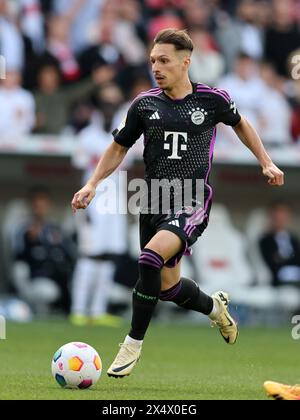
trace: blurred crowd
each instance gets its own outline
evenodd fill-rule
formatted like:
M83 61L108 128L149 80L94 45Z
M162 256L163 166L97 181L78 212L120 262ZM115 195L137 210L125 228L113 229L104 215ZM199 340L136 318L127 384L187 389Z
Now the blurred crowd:
M258 130L267 146L298 142L300 138L300 70L297 66L300 62L300 0L102 0L0 0L0 54L6 58L7 78L1 81L0 94L0 132L2 138L9 138L31 133L55 135L63 133L77 133L90 124L96 112L101 114L103 128L109 131L113 117L120 107L140 91L152 87L153 81L149 65L148 54L153 38L159 30L168 27L187 28L195 44L190 73L191 80L221 87L228 90L243 114L249 119ZM221 138L232 143L231 133L224 130Z

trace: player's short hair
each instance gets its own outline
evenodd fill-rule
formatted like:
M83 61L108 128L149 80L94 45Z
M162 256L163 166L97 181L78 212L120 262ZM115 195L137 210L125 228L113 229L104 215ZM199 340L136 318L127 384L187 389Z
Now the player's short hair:
M170 44L174 45L174 46L177 51L181 51L186 50L192 52L194 48L193 43L186 30L180 30L173 28L169 28L159 31L155 38L154 37L153 46L156 44Z

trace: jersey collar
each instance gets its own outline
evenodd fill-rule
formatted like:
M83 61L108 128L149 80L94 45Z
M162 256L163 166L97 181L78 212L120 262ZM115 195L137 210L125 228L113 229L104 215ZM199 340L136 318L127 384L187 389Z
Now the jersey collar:
M174 99L170 98L164 91L162 93L164 97L173 103L179 103L185 101L188 97L196 92L197 88L197 83L195 83L191 81L193 92L189 94L184 97L185 98Z

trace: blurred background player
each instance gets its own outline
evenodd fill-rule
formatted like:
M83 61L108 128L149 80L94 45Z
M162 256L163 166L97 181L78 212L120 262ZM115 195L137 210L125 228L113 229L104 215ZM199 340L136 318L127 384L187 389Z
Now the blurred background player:
M11 69L6 72L6 77L0 85L0 130L2 138L20 141L24 136L29 134L35 125L35 104L33 94L22 87L22 76L20 71Z
M77 262L73 278L72 295L71 322L76 325L84 325L88 323L105 326L118 326L122 319L106 312L113 287L117 260L119 256L126 253L127 245L127 223L126 214L121 214L116 206L123 204L116 200L115 193L124 202L125 185L119 182L119 175L117 171L110 179L109 183L98 190L95 199L86 213L77 215L77 225L78 243L80 256ZM89 179L95 168L99 158L104 152L111 141L111 133L114 122L114 116L122 102L122 94L118 86L113 83L109 83L99 88L97 92L96 99L99 111L94 111L90 125L81 131L73 161L76 167L84 170L83 184Z

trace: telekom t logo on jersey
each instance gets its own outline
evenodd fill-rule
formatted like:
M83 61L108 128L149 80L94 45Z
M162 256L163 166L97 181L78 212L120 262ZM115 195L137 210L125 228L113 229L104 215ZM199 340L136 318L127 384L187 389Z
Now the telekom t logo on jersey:
M188 142L187 141L187 133L185 132L165 132L164 135L164 141L168 143L164 143L164 150L172 150L172 154L167 158L170 159L183 159L178 154L179 151L186 151L187 149L187 144L183 144Z

